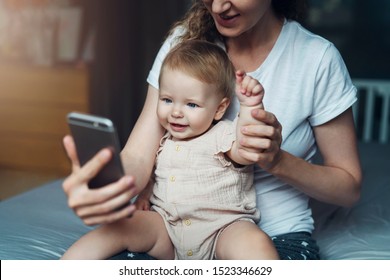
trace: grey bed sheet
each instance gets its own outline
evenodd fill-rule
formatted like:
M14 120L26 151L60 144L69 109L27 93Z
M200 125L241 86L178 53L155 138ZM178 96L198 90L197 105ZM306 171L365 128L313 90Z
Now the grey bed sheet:
M390 145L370 144L360 145L362 162L364 173L364 178L362 199L357 205L350 209L332 206L313 201L313 211L316 223L316 228L314 235L321 249L322 259L390 259ZM62 180L57 180L33 190L10 199L0 202L0 259L25 260L31 260L58 259L73 242L92 228L84 225L67 206L66 198L61 187Z
M0 203L0 259L24 260L35 260L58 259L72 243L85 233L91 229L83 224L67 205L66 197L61 186L63 180L57 180L10 199L4 201Z
M312 201L313 216L315 217L315 227L314 236L317 240L321 250L321 257L324 259L330 259L335 260L339 259L390 260L390 144L367 143L359 145L359 149L363 173L362 195L360 200L353 208L347 208L337 207L315 201Z

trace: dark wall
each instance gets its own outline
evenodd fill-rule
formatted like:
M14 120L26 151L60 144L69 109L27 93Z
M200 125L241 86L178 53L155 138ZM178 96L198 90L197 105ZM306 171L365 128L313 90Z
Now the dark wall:
M305 23L310 30L328 39L334 43L341 53L353 78L390 79L390 1L386 0L366 1L368 0L349 0L337 1L315 0L308 0L310 9L308 21Z
M188 6L188 1L180 0L145 0L141 1L121 0L108 1L104 0L88 0L86 9L87 27L96 28L95 58L91 66L91 96L90 101L92 113L108 117L114 121L117 126L122 146L124 144L141 110L146 95L147 87L146 78L161 44L172 23L183 15Z

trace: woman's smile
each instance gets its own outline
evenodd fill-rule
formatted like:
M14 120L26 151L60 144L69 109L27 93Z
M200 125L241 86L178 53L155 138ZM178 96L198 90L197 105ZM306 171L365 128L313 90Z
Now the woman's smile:
M215 17L215 18L218 24L223 27L232 27L235 23L236 22L238 17L239 17L239 14L231 15L220 14Z

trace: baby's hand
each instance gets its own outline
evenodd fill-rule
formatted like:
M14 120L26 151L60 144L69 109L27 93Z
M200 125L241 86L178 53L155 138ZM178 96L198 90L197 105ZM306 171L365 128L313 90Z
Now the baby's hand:
M149 199L144 198L142 197L138 197L135 202L134 204L135 204L137 210L149 211L150 209L150 204Z
M241 105L252 107L260 104L262 109L262 102L264 94L264 90L262 86L259 81L249 76L247 76L245 72L239 69L236 73L236 94Z

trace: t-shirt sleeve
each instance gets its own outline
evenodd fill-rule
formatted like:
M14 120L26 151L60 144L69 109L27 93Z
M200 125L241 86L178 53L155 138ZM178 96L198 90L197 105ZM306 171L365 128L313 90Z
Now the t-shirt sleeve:
M159 81L158 83L162 63L168 53L173 46L178 42L177 38L183 33L183 29L179 27L164 41L164 42L159 51L156 57L152 67L147 78L147 82L152 86L157 89L159 89Z
M352 83L351 79L346 66L339 52L333 44L329 44L329 45L323 56L316 75L313 110L312 114L309 119L312 126L317 126L325 123L338 116L354 104L357 99L356 96L356 89Z

